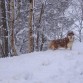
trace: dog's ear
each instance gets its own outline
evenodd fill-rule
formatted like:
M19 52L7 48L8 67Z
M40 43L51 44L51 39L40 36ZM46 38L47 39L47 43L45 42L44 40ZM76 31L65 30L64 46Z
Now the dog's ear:
M72 35L74 35L74 32L72 30Z
M29 0L30 3L32 3L32 0Z
M72 35L73 37L74 33L73 31L68 31L67 36L71 36Z

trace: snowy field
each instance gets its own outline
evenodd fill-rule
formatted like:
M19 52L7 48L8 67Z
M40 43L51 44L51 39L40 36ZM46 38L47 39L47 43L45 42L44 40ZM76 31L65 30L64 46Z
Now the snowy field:
M83 83L83 41L82 43L76 42L75 42L73 46L73 49L72 50L66 49L68 50L62 49L56 50L54 51L50 50L42 52L36 52L28 54L26 54L10 58L11 57L7 58L1 58L0 61L0 83Z

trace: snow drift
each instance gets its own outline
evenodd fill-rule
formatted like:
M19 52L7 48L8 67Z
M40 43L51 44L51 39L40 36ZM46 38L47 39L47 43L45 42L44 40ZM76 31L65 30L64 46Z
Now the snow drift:
M25 54L18 56L10 58L11 57L5 58L1 58L0 61L0 83L83 83L83 50L82 52L83 47L83 43L75 42L73 46L73 49L72 50L66 49L68 50L63 49L55 50L56 51L50 50L42 52L36 52L28 54Z

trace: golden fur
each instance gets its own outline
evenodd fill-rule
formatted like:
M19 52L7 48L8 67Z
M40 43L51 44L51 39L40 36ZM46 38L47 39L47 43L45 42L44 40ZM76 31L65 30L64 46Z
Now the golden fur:
M67 37L63 38L64 39L51 40L50 45L49 43L49 48L54 50L59 48L62 47L66 49L68 48L72 49L72 45L74 40L74 33L72 32L68 32Z

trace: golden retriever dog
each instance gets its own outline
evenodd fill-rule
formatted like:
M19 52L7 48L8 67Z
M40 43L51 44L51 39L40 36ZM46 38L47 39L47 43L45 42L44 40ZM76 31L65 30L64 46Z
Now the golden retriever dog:
M66 48L64 49L70 48L70 51L72 49L72 45L74 41L74 34L72 30L71 32L69 32L67 33L67 37L63 38L64 39L51 40L50 45L49 43L49 48L54 50L60 48L61 47Z

